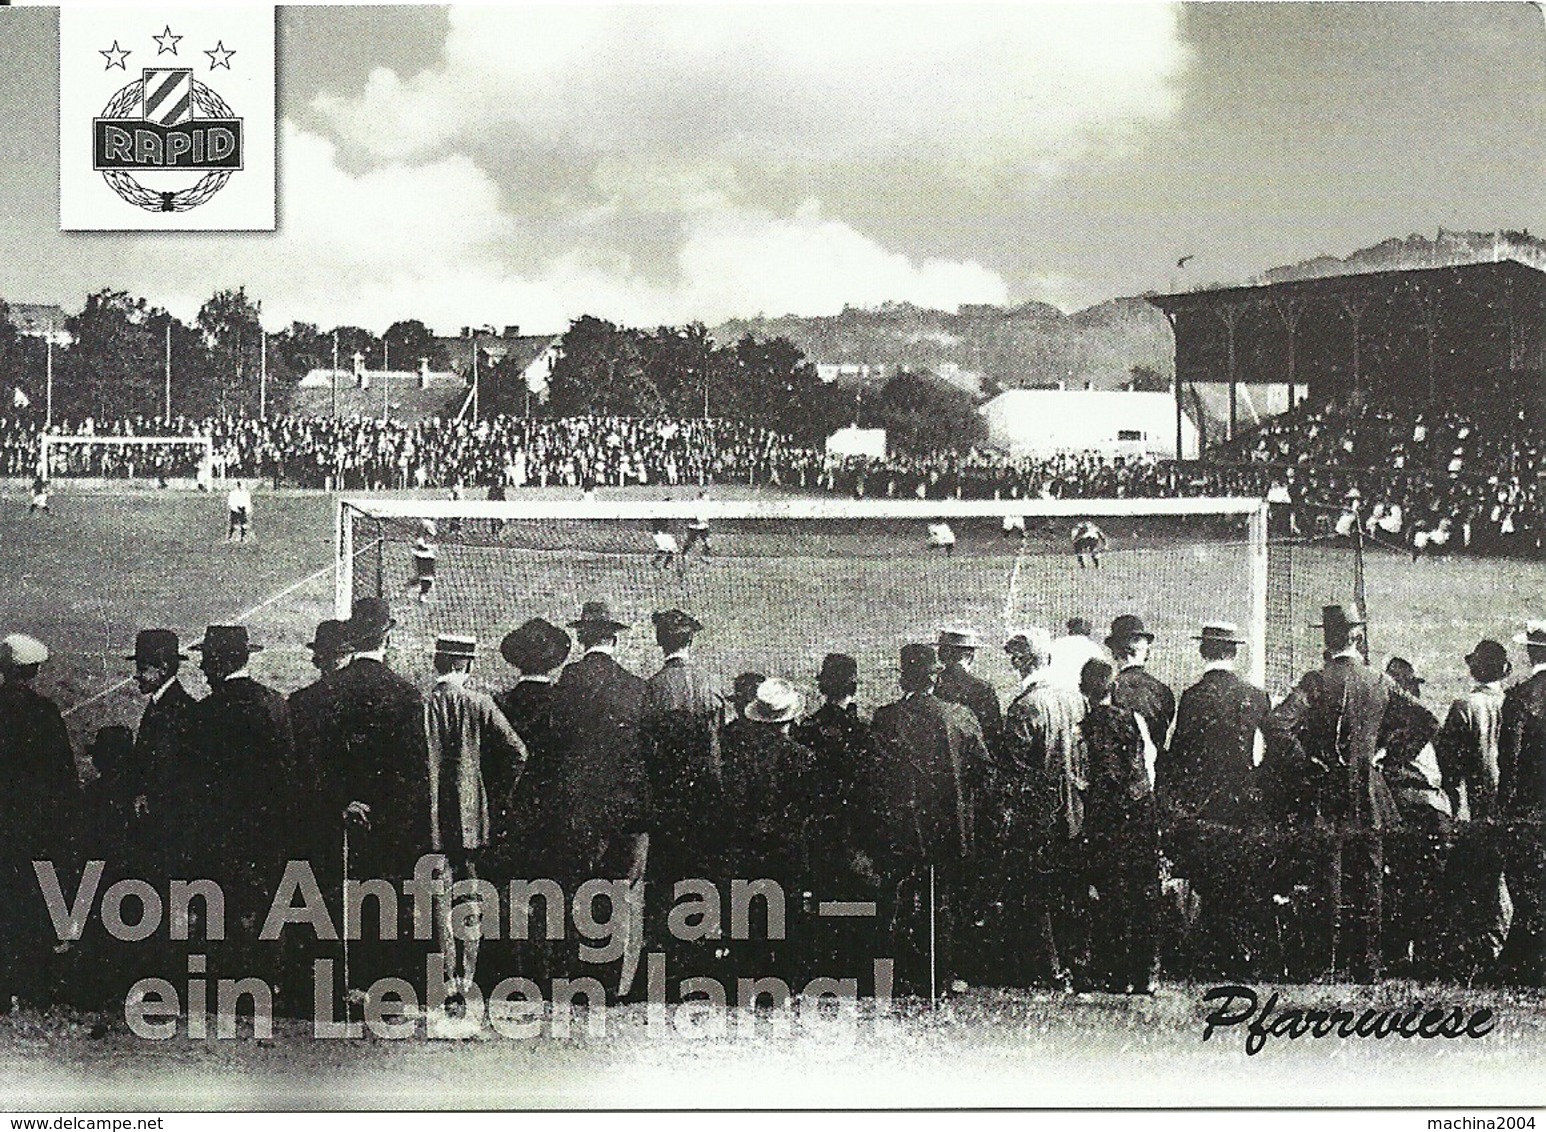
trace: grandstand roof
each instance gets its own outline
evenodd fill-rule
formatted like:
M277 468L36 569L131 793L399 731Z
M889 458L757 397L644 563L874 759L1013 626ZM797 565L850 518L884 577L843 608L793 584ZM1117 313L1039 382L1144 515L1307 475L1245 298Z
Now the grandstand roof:
M39 336L65 331L67 313L59 305L15 302L8 304L9 320L21 334Z
M1307 384L1312 400L1329 400L1352 390L1419 399L1464 393L1535 375L1546 384L1546 272L1511 258L1488 262L1324 276L1275 283L1150 296L1148 301L1166 313L1175 331L1175 368L1180 384Z

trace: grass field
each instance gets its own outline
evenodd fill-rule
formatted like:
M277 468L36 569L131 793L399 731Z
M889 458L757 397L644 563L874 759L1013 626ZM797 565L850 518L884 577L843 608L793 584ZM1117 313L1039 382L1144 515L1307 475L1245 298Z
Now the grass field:
M23 1014L0 1021L0 1095L13 1106L170 1107L680 1105L1100 1105L1540 1103L1546 1096L1546 1004L1540 995L1412 986L1284 988L1297 1005L1428 1002L1494 1007L1501 1024L1486 1040L1462 1042L1282 1041L1249 1059L1236 1032L1202 1043L1200 988L1169 984L1153 1001L974 991L939 1013L904 1004L901 1023L878 1030L865 1020L852 1043L805 1034L698 1040L648 1027L642 1007L611 1012L606 1035L464 1043L313 1040L305 1030L284 1024L274 1040L140 1042L112 1017L104 1037L90 1038L91 1017ZM407 557L383 563L399 618L395 664L423 681L434 631L475 628L487 647L481 671L491 686L509 679L496 653L499 632L536 612L566 619L583 596L608 596L638 622L663 604L683 604L709 623L699 654L725 681L744 668L788 675L807 688L821 653L835 647L861 657L866 710L894 696L896 646L954 620L973 624L997 646L1006 627L1137 610L1160 631L1152 667L1179 688L1199 667L1187 634L1203 616L1243 616L1242 550L1223 541L1140 539L1108 527L1116 545L1101 571L1077 571L1053 534L1023 557L994 527L962 525L956 558L929 557L912 529L879 530L859 549L832 532L809 531L775 545L752 532L716 527L716 561L692 564L685 577L651 571L639 531L640 554L564 555L539 546L492 548L444 545L438 601L422 608L401 597ZM100 725L137 722L144 702L125 683L135 629L164 623L195 641L207 622L243 618L264 648L251 665L256 677L288 691L311 679L304 642L332 606L332 497L307 493L258 495L254 541L224 544L223 499L189 493L81 491L61 486L49 516L28 516L20 485L0 498L0 629L38 635L55 653L39 685L67 708L78 751ZM1401 652L1429 679L1425 698L1439 706L1465 688L1461 656L1484 634L1506 640L1526 616L1546 613L1546 571L1540 564L1454 558L1417 563L1383 554L1368 562L1368 594L1377 659ZM1309 551L1299 561L1296 600L1312 610L1346 574L1336 552ZM648 672L658 658L643 624L623 645L623 661ZM997 647L983 651L979 670L1005 692L1014 679ZM1314 655L1309 629L1297 629L1295 654ZM204 684L192 665L185 681L200 696Z

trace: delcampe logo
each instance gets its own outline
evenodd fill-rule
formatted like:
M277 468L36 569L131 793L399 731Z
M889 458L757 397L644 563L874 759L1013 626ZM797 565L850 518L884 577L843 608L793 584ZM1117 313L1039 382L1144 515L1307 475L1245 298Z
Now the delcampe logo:
M207 230L264 230L274 226L274 9L220 8L61 9L61 226L66 229Z

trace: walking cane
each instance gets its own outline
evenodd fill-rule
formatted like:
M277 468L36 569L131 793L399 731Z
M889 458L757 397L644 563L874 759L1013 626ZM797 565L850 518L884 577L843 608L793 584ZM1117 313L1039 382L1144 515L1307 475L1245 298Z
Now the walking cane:
M349 818L346 810L342 825L342 882L341 893L343 908L342 956L344 989L343 995L347 1021L351 1012L349 991L351 986L349 946L350 927L349 920L349 903L347 889L350 866Z
M935 911L936 905L935 882L935 867L932 863L929 867L929 968L931 1003L937 1002L936 969L936 940Z

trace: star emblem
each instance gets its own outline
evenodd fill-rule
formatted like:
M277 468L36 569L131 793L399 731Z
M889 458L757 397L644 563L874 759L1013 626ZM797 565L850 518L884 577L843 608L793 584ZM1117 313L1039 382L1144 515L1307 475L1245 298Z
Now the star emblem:
M98 51L107 59L105 70L116 67L121 70L126 70L124 59L132 51L125 49L121 49L115 39L110 49Z
M229 59L236 53L223 47L223 41L217 41L217 48L203 52L210 57L210 71L222 67L230 71Z
M158 44L157 56L167 53L178 55L177 44L183 37L172 33L168 24L162 35L152 37Z

